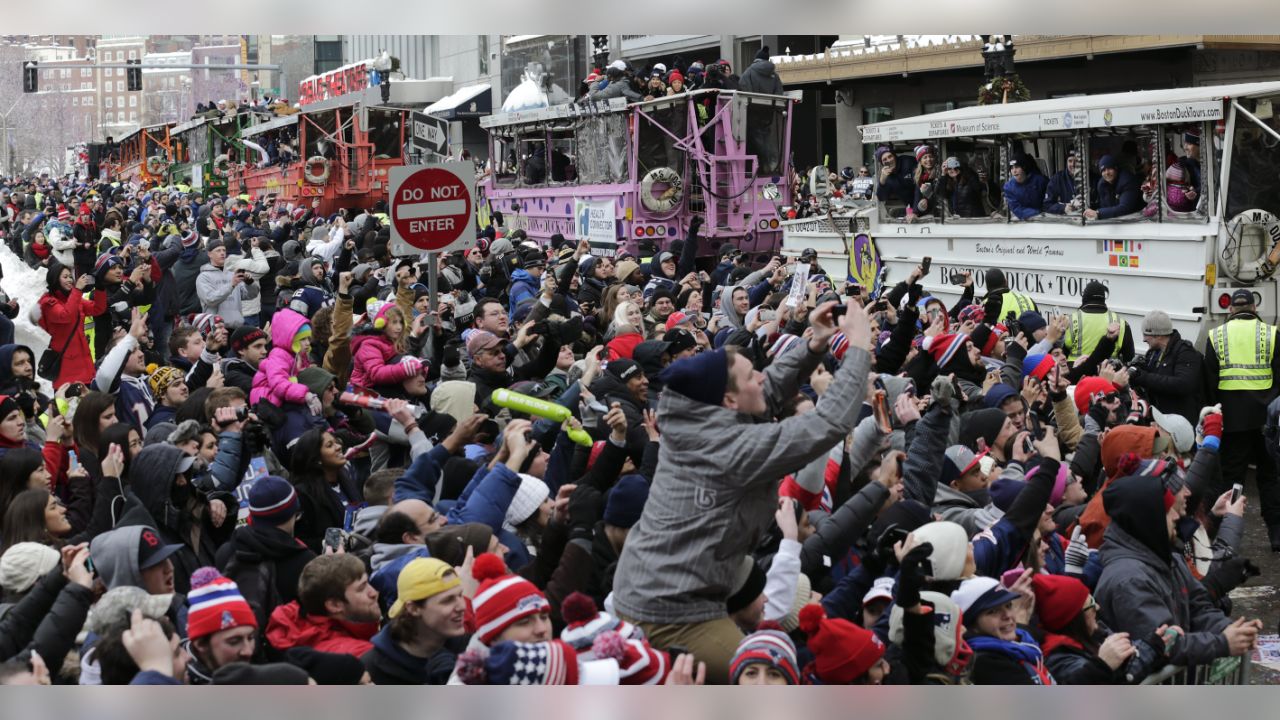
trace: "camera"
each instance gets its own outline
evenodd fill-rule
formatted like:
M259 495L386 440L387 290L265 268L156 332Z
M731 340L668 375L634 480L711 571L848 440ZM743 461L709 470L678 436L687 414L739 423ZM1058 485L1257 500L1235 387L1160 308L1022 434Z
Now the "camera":
M251 420L246 422L241 432L244 445L250 456L262 455L265 450L270 444L270 434L266 426L260 422Z

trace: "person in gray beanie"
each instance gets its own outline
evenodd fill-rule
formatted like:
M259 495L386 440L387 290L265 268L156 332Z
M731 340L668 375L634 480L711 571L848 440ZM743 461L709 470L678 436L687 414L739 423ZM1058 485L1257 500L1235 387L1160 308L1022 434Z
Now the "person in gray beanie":
M1143 338L1148 348L1146 355L1137 359L1130 369L1129 382L1154 407L1165 413L1180 415L1188 420L1193 427L1198 423L1200 408L1204 405L1203 357L1193 344L1182 338L1167 314L1161 310L1153 310L1144 317L1142 325Z

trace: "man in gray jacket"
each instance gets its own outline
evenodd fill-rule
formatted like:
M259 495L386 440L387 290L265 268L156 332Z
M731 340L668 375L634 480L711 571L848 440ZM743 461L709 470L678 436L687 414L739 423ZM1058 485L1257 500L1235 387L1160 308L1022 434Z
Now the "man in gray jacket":
M244 270L233 271L226 268L227 251L224 243L220 238L208 242L207 250L209 263L203 266L196 280L196 289L203 312L220 316L228 330L234 330L243 325L242 302L258 296L260 291L258 286Z
M638 624L657 647L683 646L708 665L707 682L727 683L728 665L743 635L726 612L726 601L732 592L737 559L752 551L768 528L777 505L779 479L804 467L846 439L857 419L870 366L871 329L867 315L850 301L837 329L833 302L820 305L809 315L813 333L808 343L780 354L764 374L754 370L750 360L732 350L721 349L675 362L661 375L666 386L658 407L662 439L658 466L642 517L630 533L615 574L613 603L618 615ZM778 422L771 421L823 359L838 328L850 342L844 361L813 411Z

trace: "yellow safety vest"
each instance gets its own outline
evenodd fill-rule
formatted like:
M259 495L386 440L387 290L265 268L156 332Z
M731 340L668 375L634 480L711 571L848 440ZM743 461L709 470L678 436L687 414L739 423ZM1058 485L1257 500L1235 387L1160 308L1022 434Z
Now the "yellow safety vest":
M998 323L1004 322L1011 311L1015 318L1020 317L1023 312L1034 311L1038 309L1032 299L1025 295L1008 289L1002 296L1002 303L998 317L994 319L988 318L988 322Z
M1088 313L1078 310L1073 314L1065 340L1066 347L1070 350L1068 360L1073 363L1077 358L1090 355L1106 334L1108 326L1112 323L1119 323L1121 328L1111 357L1118 357L1125 338L1125 325L1116 313L1109 310L1105 313Z
M1269 390L1273 385L1273 376L1271 367L1274 351L1274 337L1276 328L1255 318L1239 318L1227 322L1210 332L1210 341L1219 362L1218 390Z

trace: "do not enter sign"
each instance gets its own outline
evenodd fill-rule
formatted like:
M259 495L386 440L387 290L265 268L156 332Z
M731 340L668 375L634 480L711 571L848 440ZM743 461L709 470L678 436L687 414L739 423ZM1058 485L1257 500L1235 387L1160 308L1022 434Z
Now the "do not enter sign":
M424 252L446 252L471 247L474 243L474 166L468 162L451 162L429 165L394 167L390 173L390 211L392 230L392 252L396 255L412 255Z

